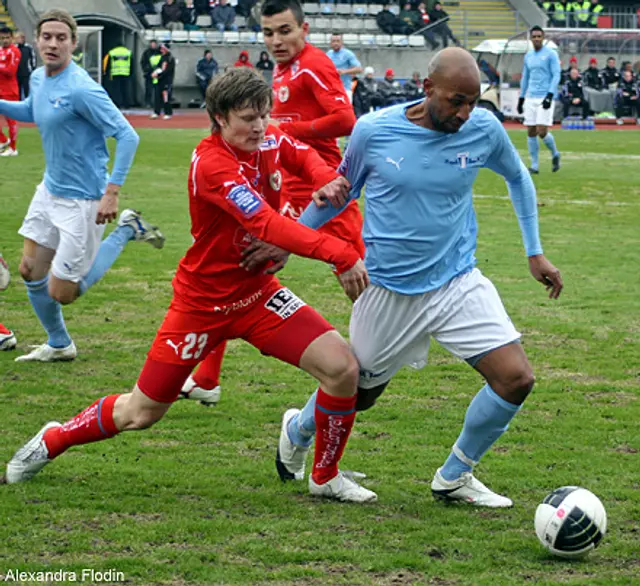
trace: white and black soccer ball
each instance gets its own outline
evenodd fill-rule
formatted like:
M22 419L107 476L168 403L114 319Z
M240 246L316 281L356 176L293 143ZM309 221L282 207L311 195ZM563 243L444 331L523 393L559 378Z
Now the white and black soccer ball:
M605 534L607 526L607 518L605 509L599 498L587 489L574 486L566 486L556 489L545 497L543 501L537 508L535 516L535 528L537 536L545 548L554 555L565 558L578 558L586 556L590 551L597 547Z

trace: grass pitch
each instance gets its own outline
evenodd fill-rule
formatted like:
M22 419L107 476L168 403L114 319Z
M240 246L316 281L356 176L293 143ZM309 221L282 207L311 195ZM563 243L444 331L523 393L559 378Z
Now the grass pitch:
M176 404L164 420L150 430L71 450L27 484L0 487L0 581L12 571L73 571L114 569L124 574L126 585L282 584L349 585L602 585L640 583L640 202L640 132L554 132L563 155L561 172L552 175L548 151L541 149L541 172L535 179L539 192L541 233L546 255L562 270L566 289L555 303L529 275L517 223L502 179L483 170L475 187L479 228L478 266L496 284L523 340L537 377L537 387L505 435L477 468L478 477L516 502L512 510L494 511L438 504L430 497L430 480L458 435L467 405L482 384L479 375L434 345L426 370L402 370L376 407L359 416L342 465L368 473L367 486L378 492L380 502L367 507L312 500L303 484L281 484L273 464L282 411L305 401L315 384L303 373L263 356L242 342L231 343L223 369L223 399L216 409L185 402ZM102 395L129 391L136 379L171 296L170 282L178 261L190 243L186 183L190 154L204 132L141 130L141 145L120 205L136 208L163 229L168 239L164 251L131 243L109 274L83 298L63 311L80 354L73 364L14 364L15 352L0 354L0 462L4 462L48 420L64 421ZM21 247L18 229L44 168L37 132L21 130L20 157L1 161L0 249L14 271L14 283L0 297L0 320L16 331L20 352L44 339L17 272ZM601 546L585 561L572 563L550 558L538 543L533 530L534 509L548 491L565 484L580 484L600 496L609 514L609 530ZM281 275L282 281L320 311L346 336L350 307L326 265L295 258ZM526 135L520 130L511 134L526 158Z

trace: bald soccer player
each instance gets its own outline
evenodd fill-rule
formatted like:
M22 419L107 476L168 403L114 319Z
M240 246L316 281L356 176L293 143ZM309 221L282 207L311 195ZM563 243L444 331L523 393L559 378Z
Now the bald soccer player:
M434 497L490 507L510 507L513 501L490 490L473 476L473 467L504 432L534 386L534 376L516 331L493 284L476 268L477 224L472 202L472 187L480 168L487 167L505 178L519 223L531 275L548 289L550 298L558 298L563 287L560 273L544 256L539 237L535 187L527 170L498 119L486 110L475 107L480 94L480 73L472 56L461 48L447 48L438 53L430 64L424 87L426 98L365 115L358 120L340 170L352 184L349 199L331 198L331 206L319 200L306 209L299 221L316 229L343 210L347 202L365 192L364 237L367 251L365 261L371 282L353 306L350 327L351 346L361 366L356 410L362 411L372 407L395 373L405 364L419 369L426 365L431 336L450 352L477 370L487 381L469 404L462 430L445 464L436 471L431 487ZM289 409L284 416L276 463L281 479L302 479L306 456L315 432L313 395L303 410Z

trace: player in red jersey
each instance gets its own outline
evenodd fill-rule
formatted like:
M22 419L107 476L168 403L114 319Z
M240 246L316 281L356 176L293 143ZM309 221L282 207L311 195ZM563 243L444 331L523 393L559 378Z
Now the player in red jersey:
M5 481L12 483L27 480L69 447L110 438L121 432L148 428L165 415L193 368L222 340L242 338L267 354L299 367L319 380L317 424L320 428L313 471L308 481L311 494L355 502L375 501L376 495L342 474L337 467L354 421L358 364L348 345L325 319L279 283L276 277L259 270L251 274L241 267L242 251L255 237L298 254L334 264L346 293L355 298L369 283L360 255L348 242L310 230L277 213L283 168L300 175L327 197L349 189L346 180L325 164L313 150L267 124L273 93L260 74L249 68L237 68L217 77L207 90L206 102L213 128L211 136L203 140L194 151L189 176L189 196L193 243L179 265L173 282L174 297L132 393L104 397L64 424L50 422L15 455L7 466Z
M0 28L0 99L12 101L20 101L17 73L21 58L21 53L18 47L13 44L13 34L10 28L6 27ZM8 118L6 119L9 130L9 139L4 134L0 125L0 156L18 156L17 145L18 126L16 121Z
M298 0L266 0L262 7L262 27L266 47L277 62L273 77L274 105L271 114L275 125L288 134L313 147L328 165L336 170L343 159L338 144L338 137L350 135L356 120L353 109L335 66L325 53L305 41L310 27L304 20L304 13ZM223 345L214 350L193 376L189 378L182 393L182 397L196 399L206 404L216 404L220 397L219 379L224 349ZM363 220L357 202L353 201L343 213L320 230L352 243L364 259L365 248L361 234ZM285 172L281 201L281 213L296 220L311 201L312 188L304 179Z
M0 351L10 350L16 348L16 338L13 332L0 323ZM0 291L6 290L10 282L10 274L9 269L1 254L0 255Z

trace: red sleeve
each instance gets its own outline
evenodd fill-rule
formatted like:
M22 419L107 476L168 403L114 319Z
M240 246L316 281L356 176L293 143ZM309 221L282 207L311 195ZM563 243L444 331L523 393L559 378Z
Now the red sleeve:
M297 141L293 138L273 127L269 127L267 132L272 132L276 135L279 144L280 162L286 171L291 174L304 180L316 190L337 178L339 174L329 166L325 162L312 147L301 143Z
M302 121L282 122L279 127L282 131L296 138L336 138L350 135L356 120L354 112L347 96L342 82L333 63L325 54L320 51L314 55L304 64L298 74L304 81L311 94L326 114L311 121Z
M223 170L218 158L214 165L205 161L196 161L195 180L194 190L196 197L202 197L231 215L248 233L261 240L277 246L300 256L320 260L334 265L338 274L346 272L356 264L361 257L350 244L330 235L317 232L279 214L267 204L257 192L253 190L249 183L240 172L239 168Z

